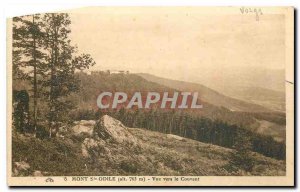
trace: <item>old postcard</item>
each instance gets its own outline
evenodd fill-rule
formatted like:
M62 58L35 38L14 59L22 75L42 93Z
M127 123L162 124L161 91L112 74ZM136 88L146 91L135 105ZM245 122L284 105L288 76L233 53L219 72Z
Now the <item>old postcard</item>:
M8 78L7 129L7 174L9 186L294 186L294 9L290 7L88 7L79 9L17 16L7 19L7 68Z

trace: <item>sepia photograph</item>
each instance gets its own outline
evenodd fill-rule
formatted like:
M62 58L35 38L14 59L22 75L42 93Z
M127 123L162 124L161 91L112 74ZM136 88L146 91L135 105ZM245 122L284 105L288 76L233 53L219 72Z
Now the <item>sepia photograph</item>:
M20 15L7 19L7 154L7 177L9 186L294 186L294 7L98 7L94 6L76 9Z

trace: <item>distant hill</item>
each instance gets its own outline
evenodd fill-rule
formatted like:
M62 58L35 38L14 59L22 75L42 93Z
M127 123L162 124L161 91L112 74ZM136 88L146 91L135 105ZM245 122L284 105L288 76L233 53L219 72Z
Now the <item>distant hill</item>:
M204 101L212 104L216 106L221 106L226 108L232 111L259 112L270 112L271 110L265 107L256 104L250 103L237 99L232 98L224 95L216 91L205 86L200 84L181 81L167 79L148 74L142 73L138 74L136 74L151 82L153 82L172 88L182 91L187 91L198 92L199 94L200 99Z
M233 68L224 66L216 68L211 66L199 65L198 67L192 68L188 68L189 71L188 76L177 69L170 70L169 73L153 74L165 78L200 84L210 88L224 95L247 102L247 103L256 104L275 111L285 112L285 69L269 69L264 66L258 67L243 67L237 66Z
M278 91L266 88L258 87L249 87L242 86L238 87L229 87L226 89L224 89L223 94L227 95L233 98L235 98L252 103L260 105L275 111L285 112L285 92L283 91Z
M259 87L272 90L283 92L285 91L285 69L273 69L263 68L266 66L256 67L241 67L237 66L233 68L224 66L220 67L215 67L207 66L199 64L199 66L194 68L188 68L188 76L181 71L175 68L168 73L163 73L165 78L172 79L176 76L176 80L180 80L185 81L197 83L201 84L218 91L222 93L228 89L228 87L236 88L241 87Z
M94 74L88 75L85 73L76 73L80 81L81 86L80 92L73 95L75 101L79 102L79 108L83 109L87 108L92 109L97 109L96 100L100 92L105 91L112 91L110 92L118 91L122 91L128 93L139 91L141 92L146 91L155 91L159 92L168 91L172 91L175 89L158 84L159 83L150 82L139 76L134 74Z

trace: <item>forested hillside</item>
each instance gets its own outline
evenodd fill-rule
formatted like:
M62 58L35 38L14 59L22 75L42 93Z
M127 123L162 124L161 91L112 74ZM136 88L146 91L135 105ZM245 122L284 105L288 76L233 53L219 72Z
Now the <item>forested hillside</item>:
M275 141L273 137L267 134L257 133L256 131L258 127L257 120L265 120L279 124L284 125L285 121L284 115L280 113L269 113L237 112L231 111L223 107L218 107L203 101L204 108L198 111L186 111L182 112L166 110L127 110L123 109L119 110L103 111L97 109L96 104L97 94L103 91L113 91L115 90L127 92L134 91L174 91L173 89L157 84L159 83L150 82L134 74L100 74L88 75L84 73L77 73L78 76L81 81L82 91L77 95L72 98L78 101L80 107L71 113L71 119L81 120L82 119L94 119L104 114L108 114L122 121L126 126L133 127L143 127L155 131L174 134L204 142L210 143L226 147L232 148L236 138L240 131L246 134L251 140L253 146L253 150L268 156L280 159L285 159L285 145L284 140Z
M80 109L97 109L96 102L97 97L100 92L105 91L119 91L130 92L139 91L143 92L154 91L158 92L179 91L189 91L187 90L197 91L190 88L189 87L181 90L168 87L157 82L152 82L147 80L143 78L138 75L132 74L96 74L88 75L85 73L77 73L81 83L81 88L79 94L73 95L73 99L77 101ZM249 111L245 110L247 113L232 111L225 107L221 106L217 103L207 101L206 97L202 97L203 93L199 91L199 99L203 105L203 109L197 111L193 111L193 115L194 114L207 117L213 119L219 119L227 122L231 124L236 124L238 125L251 127L255 120ZM281 121L284 120L284 113L275 113L279 115L274 117L275 122L280 116ZM273 114L273 112L261 112L258 114ZM218 100L222 100L222 98L218 98ZM252 106L248 103L247 105Z

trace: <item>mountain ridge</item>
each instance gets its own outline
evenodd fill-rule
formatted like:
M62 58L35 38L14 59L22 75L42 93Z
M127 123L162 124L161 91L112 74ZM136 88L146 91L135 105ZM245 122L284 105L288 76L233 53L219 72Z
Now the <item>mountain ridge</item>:
M153 82L172 88L177 89L181 91L196 91L199 93L200 99L212 104L216 106L221 106L227 108L232 111L257 112L271 112L273 111L269 109L259 105L232 98L222 94L215 90L198 83L185 82L185 81L166 79L168 78L157 77L157 76L145 73L138 73L135 75L138 75L149 81Z

